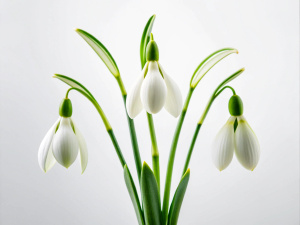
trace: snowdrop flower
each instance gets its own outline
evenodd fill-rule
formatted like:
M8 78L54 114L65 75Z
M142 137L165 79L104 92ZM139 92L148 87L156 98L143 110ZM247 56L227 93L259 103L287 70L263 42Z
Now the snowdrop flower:
M82 174L85 170L87 165L88 159L88 155L86 143L84 138L71 118L72 112L72 105L70 100L66 98L61 102L59 113L61 117L57 120L47 133L40 145L38 155L38 161L40 166L42 170L46 172L52 168L56 162L67 168L75 161L77 157L79 152L80 152Z
M147 62L144 67L140 75L130 91L127 98L126 105L127 110L128 114L132 119L138 115L142 111L143 107L148 113L153 114L157 113L164 107L169 113L175 117L177 117L180 115L182 107L182 97L179 88L172 78L168 75L166 73L158 61L159 59L159 54L157 45L153 38L151 33L151 41L147 44L146 55Z
M224 170L228 166L232 160L234 153L242 166L249 170L253 171L257 165L259 160L260 154L260 148L258 140L255 134L248 123L243 115L243 105L242 101L239 96L233 95L229 102L229 109L231 116L227 122L222 128L217 135L213 144L212 153L212 158L215 165L220 171Z

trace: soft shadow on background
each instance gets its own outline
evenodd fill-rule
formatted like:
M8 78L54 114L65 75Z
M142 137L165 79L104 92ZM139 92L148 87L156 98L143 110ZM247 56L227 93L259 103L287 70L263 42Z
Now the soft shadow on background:
M66 85L51 77L55 72L74 77L90 89L105 111L113 127L129 166L134 171L134 163L123 104L116 82L102 62L84 41L74 32L74 28L81 28L91 33L104 43L116 61L128 90L140 72L139 44L144 25L154 12L157 16L153 32L160 49L160 61L166 71L178 82L184 98L188 90L190 77L200 61L212 52L223 47L235 47L241 52L237 55L231 55L210 71L197 88L193 96L179 142L173 179L172 194L178 182L186 153L196 124L212 91L223 79L242 67L246 68L245 73L231 83L244 101L244 114L259 138L262 152L259 164L253 172L247 171L234 159L231 165L223 172L219 172L211 162L210 149L214 137L229 117L227 106L230 93L225 91L215 102L200 132L190 166L191 177L178 224L191 225L201 224L212 225L280 225L285 224L294 225L299 223L299 13L299 1L240 1L236 0L170 1L98 1L73 1L1 0L0 5L0 73L1 77L0 88L0 223L4 225L27 225L138 224L123 179L123 172L105 129L92 105L76 92L70 94L74 109L73 117L86 139L89 150L89 163L85 173L81 175L78 161L67 170L58 165L46 174L38 167L37 153L40 142L58 116L58 106L67 89ZM161 158L162 183L164 180L170 145L177 120L164 111L154 116ZM151 164L151 148L145 113L141 113L135 120L143 160Z

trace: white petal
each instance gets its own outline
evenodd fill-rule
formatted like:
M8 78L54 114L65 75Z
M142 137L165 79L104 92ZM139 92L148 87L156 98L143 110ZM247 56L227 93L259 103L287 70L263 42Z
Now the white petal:
M235 151L237 158L242 165L247 169L253 171L254 169L257 165L259 160L260 152L260 148L258 140L255 134L243 116L239 116L241 117L238 117L238 125L235 134Z
M234 117L230 117L226 124L223 126L217 135L214 141L212 149L212 158L215 165L220 171L224 170L231 162L233 157L234 151L234 122L236 118Z
M142 84L144 80L144 76L146 71L147 71L148 66L148 62L144 67L139 77L128 93L126 101L126 106L129 117L133 119L135 117L142 111L143 107L140 96L140 92Z
M88 160L88 152L86 142L82 134L73 121L72 119L72 122L74 126L75 130L75 134L77 138L79 146L80 158L82 173L84 172L87 166Z
M59 128L56 133L53 139L53 154L58 163L62 165L67 168L74 162L78 154L79 146L77 139L70 122L70 118L66 118L62 117Z
M141 91L141 100L144 107L148 113L154 114L160 111L164 105L166 100L167 90L166 85L159 71L157 62L151 62L153 61L149 62L148 72L142 84Z
M60 120L60 117L49 130L43 139L40 145L38 153L38 161L40 166L42 170L46 172L52 168L55 163L55 160L52 153L51 148L53 137L55 133L56 128Z
M177 117L180 115L182 108L183 103L182 98L182 96L180 90L178 86L172 78L166 74L166 73L163 69L159 63L159 66L163 74L165 83L167 88L167 94L166 101L164 106L167 111L172 115L175 117Z

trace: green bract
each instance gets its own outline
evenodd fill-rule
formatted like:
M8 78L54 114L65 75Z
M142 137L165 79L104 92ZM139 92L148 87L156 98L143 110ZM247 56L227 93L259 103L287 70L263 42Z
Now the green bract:
M63 99L60 105L59 110L59 115L63 117L71 117L72 115L72 104L70 100L71 99L64 98L66 99Z
M243 114L243 103L241 99L238 95L233 95L230 99L228 104L228 108L231 115L234 116L239 116Z
M191 79L190 86L191 88L195 88L200 81L209 70L216 64L221 60L227 56L233 53L238 53L238 51L236 49L232 48L225 48L217 51L208 56L204 61L202 61L196 69Z
M146 63L146 48L148 43L150 39L150 36L155 19L156 15L154 15L150 17L144 29L141 40L140 47L140 57L142 68L143 68Z
M120 75L119 70L117 66L115 61L109 52L102 43L93 36L87 32L83 30L79 29L74 30L88 43L102 60L110 71L115 77L118 77Z

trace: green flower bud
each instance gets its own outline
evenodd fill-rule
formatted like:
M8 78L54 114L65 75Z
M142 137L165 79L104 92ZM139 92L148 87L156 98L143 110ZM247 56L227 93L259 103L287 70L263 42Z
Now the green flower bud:
M241 116L243 113L243 103L241 99L238 95L233 95L230 99L228 105L229 111L232 116Z
M72 113L72 104L70 100L71 99L66 98L64 99L63 99L60 105L59 110L59 115L63 117L71 117Z
M159 52L158 47L156 43L153 39L153 36L151 32L151 39L147 45L146 52L146 60L149 61L158 61L159 59Z

